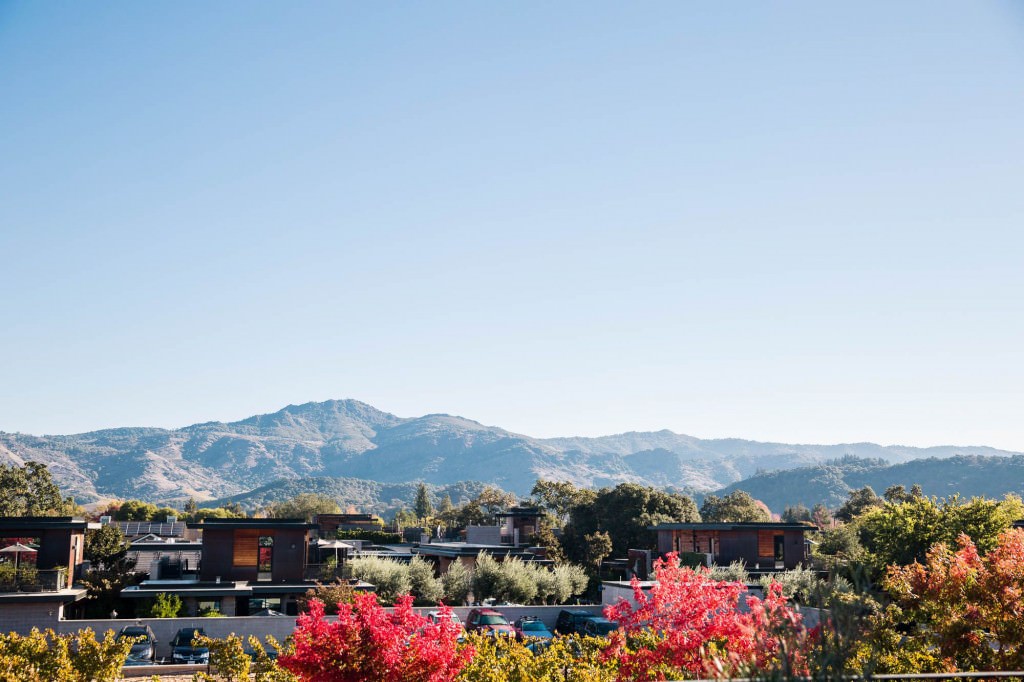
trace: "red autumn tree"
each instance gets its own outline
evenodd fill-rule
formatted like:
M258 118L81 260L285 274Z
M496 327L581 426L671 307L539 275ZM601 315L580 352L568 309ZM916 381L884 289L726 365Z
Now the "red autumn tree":
M902 609L906 621L917 626L915 634L921 645L939 652L947 668L963 670L1020 670L1024 664L1024 530L1014 529L1001 534L994 549L984 556L980 555L973 541L966 535L959 535L957 551L938 543L928 551L924 564L916 563L904 567L890 566L885 585Z
M605 656L619 659L619 679L670 679L684 673L715 676L781 667L795 674L806 673L806 635L799 614L789 607L779 585L773 584L765 598L746 597L747 610L741 613L740 604L747 587L741 583L713 580L703 570L699 572L679 565L678 556L673 553L655 563L657 581L649 591L642 590L637 579L633 581L635 607L625 600L605 609L606 617L619 623L620 629L613 633Z
M398 598L392 614L379 605L375 593L357 595L353 604L338 603L338 621L328 622L324 617L324 604L317 600L311 600L308 612L300 616L294 636L294 651L279 658L279 664L302 680L322 682L345 682L410 680L416 682L448 682L455 678L473 655L472 647L458 647L459 626L444 616L437 625L412 610L412 597L408 595ZM449 612L448 607L441 607L443 613Z

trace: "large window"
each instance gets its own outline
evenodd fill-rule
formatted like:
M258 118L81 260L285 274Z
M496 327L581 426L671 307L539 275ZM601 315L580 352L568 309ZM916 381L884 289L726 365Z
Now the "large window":
M273 556L274 537L269 535L260 535L258 543L258 579L265 580L271 579Z

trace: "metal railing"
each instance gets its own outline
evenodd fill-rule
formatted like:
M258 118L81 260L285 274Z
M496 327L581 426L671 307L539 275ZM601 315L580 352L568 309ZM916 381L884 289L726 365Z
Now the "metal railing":
M0 593L25 592L57 592L67 588L67 571L63 569L33 569L29 570L19 570L15 575L0 575Z

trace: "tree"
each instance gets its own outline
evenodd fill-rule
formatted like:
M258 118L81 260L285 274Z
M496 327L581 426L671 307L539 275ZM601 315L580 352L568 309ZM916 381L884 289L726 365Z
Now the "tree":
M401 595L409 594L412 584L408 566L399 562L372 556L354 558L348 563L354 578L373 584L376 588L376 593L383 603L393 603Z
M424 520L432 516L433 512L433 506L430 500L430 496L425 483L420 483L417 488L413 510L419 519Z
M915 563L905 567L891 567L884 583L902 610L904 627L916 633L924 648L939 651L948 670L1020 670L1024 663L1024 624L1021 620L1021 596L1024 592L1024 529L1003 531L990 552L983 557L969 537L960 534L955 551L945 543L939 543L928 551L923 564ZM919 628L908 628L916 623Z
M334 499L317 493L302 493L288 500L271 504L268 509L268 515L272 518L304 519L311 522L316 515L323 514L340 513L340 507Z
M113 566L117 562L124 558L128 547L124 534L116 525L107 524L94 531L89 531L85 537L84 558L94 565L101 568Z
M586 548L585 552L587 564L593 568L596 575L600 573L600 565L602 560L612 553L612 540L608 533L603 531L596 531L585 536Z
M834 518L840 521L849 522L866 511L880 506L885 502L878 497L870 486L864 486L862 489L850 491L848 499L834 514Z
M531 491L535 503L550 513L557 525L564 525L569 519L574 508L592 503L596 497L595 491L585 488L580 488L569 482L548 481L544 479L538 479Z
M441 500L437 510L438 516L442 519L446 520L453 510L454 506L450 495L446 494Z
M419 556L414 556L407 565L410 583L410 591L418 604L423 605L430 605L437 604L442 598L444 594L443 584L440 578L435 577L433 564Z
M995 546L1001 533L1024 514L1024 505L1018 497L1010 495L1000 501L978 498L965 501L957 495L945 500L910 495L901 503L885 502L857 517L856 523L862 543L871 555L871 563L879 571L890 565L906 565L915 561L923 561L928 550L938 543L954 544L961 533L970 537L980 552L984 553Z
M781 516L781 521L791 523L812 522L812 515L810 510L802 504L798 504L794 507L790 506L786 506Z
M646 549L655 549L657 540L656 535L650 528L658 523L671 522L695 522L701 520L695 505L689 497L631 483L625 483L612 488L602 488L594 494L591 502L580 504L573 508L569 522L563 530L562 543L568 558L579 563L586 562L587 545L585 536L596 531L606 531L612 540L612 556L625 556L629 548Z
M822 503L816 503L811 511L812 522L821 530L831 527L833 521L831 513L827 507Z
M54 482L45 464L29 460L24 466L8 465L0 465L0 517L41 516L60 516L70 514L75 507L74 502L70 497L62 497L59 487Z
M158 507L154 504L140 500L130 499L120 503L113 511L113 518L120 521L149 521L155 518L158 513Z
M617 658L620 666L619 679L678 679L692 675L722 677L732 673L779 668L798 675L807 673L806 656L809 646L799 613L790 608L777 583L771 586L763 600L752 596L745 599L748 611L740 613L740 601L747 589L741 583L715 581L705 573L680 566L677 554L673 553L655 562L656 581L649 591L642 589L638 580L633 580L633 603L624 600L605 609L605 616L618 622L620 627L610 635L611 645L603 652L606 659Z
M461 560L456 560L451 563L446 571L441 577L444 601L448 604L458 606L466 602L472 589L473 573Z
M488 486L477 496L475 501L479 504L488 522L494 521L496 513L504 511L517 504L518 500L517 496L513 493L504 491L496 487Z
M743 491L737 490L720 498L712 494L707 495L700 511L700 518L706 522L729 523L756 522L762 522L770 520L767 512L752 496Z
M323 682L392 682L399 680L414 682L448 682L455 679L475 653L472 646L459 646L460 627L446 616L451 610L442 606L440 622L434 623L412 611L412 597L406 596L397 601L393 614L386 611L379 605L373 593L357 595L353 604L341 604L336 622L326 622L322 603L312 601L308 613L299 616L294 634L294 650L279 656L279 665L302 680Z

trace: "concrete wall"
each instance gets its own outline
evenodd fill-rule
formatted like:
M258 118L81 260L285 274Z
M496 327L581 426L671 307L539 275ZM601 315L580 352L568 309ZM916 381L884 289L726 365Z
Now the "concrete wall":
M0 609L0 632L5 633L13 631L23 635L29 634L33 627L43 630L50 628L56 629L60 622L59 619L63 611L63 605L59 602L38 602L36 603L4 603Z
M296 623L295 617L221 617L213 618L127 619L66 620L55 624L55 629L61 633L71 633L89 627L100 635L108 629L118 632L123 626L143 623L151 626L158 641L157 657L170 656L170 641L179 629L187 627L202 627L209 637L222 638L232 633L243 636L255 635L263 639L267 634L282 640L294 631ZM600 616L603 606L532 606L496 607L510 622L522 616L537 616L550 628L554 627L559 612L564 608L584 609ZM464 621L472 607L457 607L452 610ZM434 608L416 608L418 612L425 614Z

